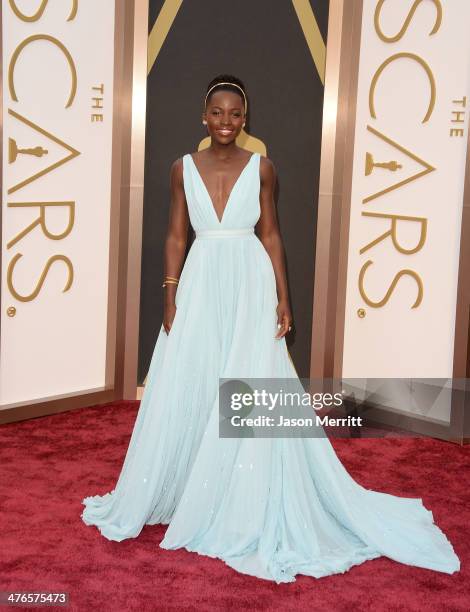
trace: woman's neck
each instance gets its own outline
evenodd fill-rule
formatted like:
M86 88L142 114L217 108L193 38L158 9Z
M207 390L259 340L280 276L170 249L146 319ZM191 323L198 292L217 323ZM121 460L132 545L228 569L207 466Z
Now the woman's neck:
M235 141L227 144L222 144L212 140L208 149L213 156L221 160L228 159L234 156L239 149L239 148Z

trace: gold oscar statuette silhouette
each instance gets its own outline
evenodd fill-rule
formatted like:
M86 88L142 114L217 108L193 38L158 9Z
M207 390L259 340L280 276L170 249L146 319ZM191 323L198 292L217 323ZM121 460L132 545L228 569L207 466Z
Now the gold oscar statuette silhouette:
M41 157L49 152L41 146L37 146L33 148L18 148L16 141L12 138L8 138L8 162L11 163L15 162L19 153L24 154L32 155L37 157Z
M402 168L402 165L398 163L394 160L387 162L375 162L371 153L367 152L366 154L365 169L365 175L368 176L372 173L375 167L379 167L387 169L394 172L398 169Z

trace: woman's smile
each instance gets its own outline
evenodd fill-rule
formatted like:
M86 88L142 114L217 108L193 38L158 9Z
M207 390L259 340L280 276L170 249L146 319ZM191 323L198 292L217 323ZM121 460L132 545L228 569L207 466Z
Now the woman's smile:
M229 135L233 133L234 129L230 128L217 128L216 131L220 134L224 136L225 136Z

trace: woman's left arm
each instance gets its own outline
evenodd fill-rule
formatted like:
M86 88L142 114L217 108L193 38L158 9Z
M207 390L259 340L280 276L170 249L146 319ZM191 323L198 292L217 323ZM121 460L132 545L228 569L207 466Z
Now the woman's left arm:
M280 233L274 200L274 193L276 182L276 171L273 163L269 158L261 157L260 162L260 205L261 211L260 218L256 226L257 234L259 238L271 259L275 275L278 301L277 311L278 323L278 331L276 338L285 336L292 324L292 316L289 299L287 284L284 247Z

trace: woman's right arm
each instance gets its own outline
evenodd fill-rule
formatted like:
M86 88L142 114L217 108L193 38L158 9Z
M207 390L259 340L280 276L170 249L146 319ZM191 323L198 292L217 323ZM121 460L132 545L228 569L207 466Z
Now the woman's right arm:
M172 164L170 175L170 204L169 219L164 251L164 276L179 278L183 265L186 248L189 223L189 218L183 183L183 163L181 157ZM176 313L175 297L177 284L168 284L163 288L164 294L164 308L163 325L167 334L169 333Z

